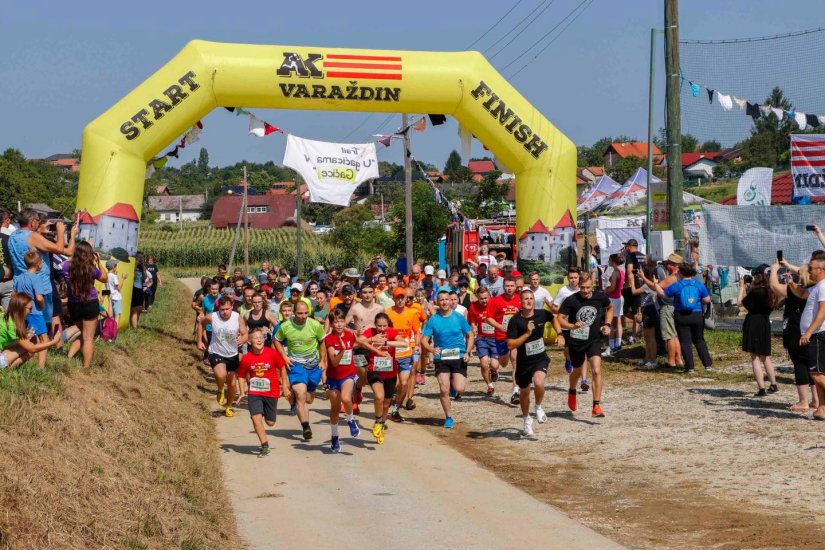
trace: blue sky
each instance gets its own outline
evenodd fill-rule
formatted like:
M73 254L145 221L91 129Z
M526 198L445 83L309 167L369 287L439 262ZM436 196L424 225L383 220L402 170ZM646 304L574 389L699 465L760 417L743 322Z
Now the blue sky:
M0 1L0 148L15 147L31 158L79 148L82 128L167 61L191 39L247 43L447 51L464 50L518 1L418 0L414 2L350 2L319 0L309 3L261 2L154 2L127 3L113 2L18 2ZM650 27L662 27L663 0L596 0L546 51L511 81L517 89L577 144L590 144L601 136L624 134L644 138L647 125L647 81ZM681 38L706 39L746 37L790 32L821 26L825 20L820 1L798 0L782 4L760 0L681 1ZM246 135L246 121L219 109L205 118L201 142L183 151L175 166L195 158L200 146L208 148L212 164L227 165L241 160L282 162L285 139L281 134L261 139ZM347 141L367 141L387 115L348 113L261 110L264 119L302 137L339 142L360 124ZM502 68L577 6L581 0L557 0L491 62ZM442 167L451 149L461 149L454 122L412 135L415 157ZM543 1L522 0L509 16L472 49L485 50ZM400 146L380 151L381 160L402 162ZM386 133L399 125L400 115L382 128ZM657 105L656 129L662 125L662 104ZM509 41L513 33L489 51L489 56ZM473 154L481 157L485 151L475 144ZM515 67L535 55L531 51ZM660 100L664 86L656 86Z

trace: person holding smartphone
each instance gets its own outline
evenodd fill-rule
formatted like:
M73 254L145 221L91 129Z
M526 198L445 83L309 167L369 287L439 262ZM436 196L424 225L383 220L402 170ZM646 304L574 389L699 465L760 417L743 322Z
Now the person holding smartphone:
M751 354L751 363L758 390L756 396L761 397L778 391L776 380L775 370L771 360L771 332L769 316L775 305L775 295L770 291L768 279L763 272L758 272L751 278L751 282L740 285L737 303L740 307L744 307L747 311L742 330L742 350ZM766 391L764 382L763 366L768 375L770 384Z

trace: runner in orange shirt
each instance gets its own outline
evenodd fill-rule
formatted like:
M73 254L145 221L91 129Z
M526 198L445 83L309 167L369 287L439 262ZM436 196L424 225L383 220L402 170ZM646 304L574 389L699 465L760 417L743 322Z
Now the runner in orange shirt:
M399 411L400 406L404 405L407 410L415 409L415 405L411 398L414 387L414 377L411 376L413 365L414 348L418 345L418 337L421 327L419 313L405 304L406 298L406 290L397 287L393 293L395 305L385 310L394 328L398 333L400 337L408 341L409 345L405 348L397 348L395 352L399 373L398 388L395 401L389 418L397 423L403 421Z

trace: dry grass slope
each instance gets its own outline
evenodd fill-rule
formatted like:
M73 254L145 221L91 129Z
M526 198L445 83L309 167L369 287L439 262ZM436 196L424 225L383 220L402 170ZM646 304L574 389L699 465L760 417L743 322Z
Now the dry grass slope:
M99 344L94 365L88 372L64 357L54 358L44 372L31 367L0 374L0 513L0 547L19 548L65 547L70 548L217 548L239 540L232 511L227 505L212 421L205 402L203 373L192 367L191 315L183 305L190 299L187 289L170 279L153 311L145 317L144 328L122 334L114 345Z

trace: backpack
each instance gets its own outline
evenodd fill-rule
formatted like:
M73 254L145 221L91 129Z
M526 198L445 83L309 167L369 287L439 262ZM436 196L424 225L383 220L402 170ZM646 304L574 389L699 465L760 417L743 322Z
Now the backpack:
M116 340L118 332L118 326L114 318L110 316L106 316L102 321L101 326L100 336L103 341L110 342Z
M680 311L693 311L697 310L696 305L701 303L701 298L697 283L694 280L684 281L678 297L677 308Z

